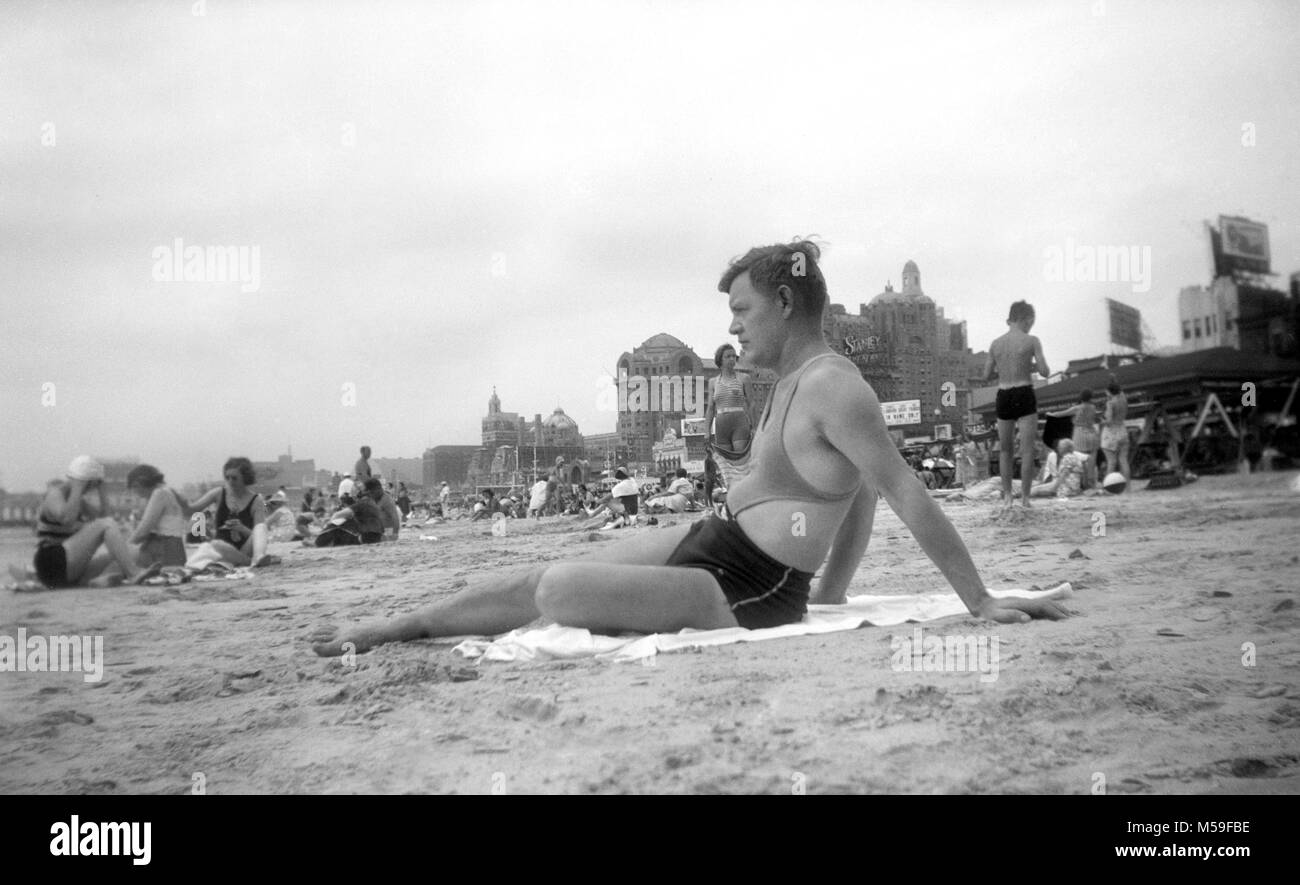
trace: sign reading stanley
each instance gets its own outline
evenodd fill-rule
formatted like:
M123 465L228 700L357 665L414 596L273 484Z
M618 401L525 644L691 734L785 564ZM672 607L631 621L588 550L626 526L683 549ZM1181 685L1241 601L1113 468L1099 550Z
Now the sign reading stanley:
M898 426L914 424L919 424L921 420L920 407L920 399L912 400L888 402L880 403L886 422L887 426Z

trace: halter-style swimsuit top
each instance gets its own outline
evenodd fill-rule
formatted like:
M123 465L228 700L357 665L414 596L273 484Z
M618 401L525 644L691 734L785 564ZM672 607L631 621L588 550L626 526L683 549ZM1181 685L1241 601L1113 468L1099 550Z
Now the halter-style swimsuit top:
M743 383L739 377L728 379L720 375L716 379L714 402L715 408L720 411L724 409L744 409L746 403Z
M816 489L797 472L784 446L783 435L786 419L801 378L811 364L822 358L839 356L833 352L812 357L798 369L784 394L779 394L779 385L769 399L751 446L750 456L753 461L750 474L736 484L730 495L728 507L733 516L759 504L775 500L822 504L845 502L858 492L860 480L843 494L831 495ZM768 428L769 417L775 411L781 416L774 427Z

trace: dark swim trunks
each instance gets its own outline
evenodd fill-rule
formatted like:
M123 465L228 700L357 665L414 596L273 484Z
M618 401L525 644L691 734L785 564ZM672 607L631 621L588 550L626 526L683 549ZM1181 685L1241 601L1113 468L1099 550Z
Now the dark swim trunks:
M812 574L789 567L768 556L749 539L734 520L711 516L695 523L668 560L667 565L705 569L712 573L720 586L739 625L747 629L767 628L801 621L806 611Z
M1033 386L1028 385L1013 388L999 389L996 396L996 416L998 420L1006 420L1015 421L1022 417L1038 413L1036 399Z
M33 565L40 582L50 589L58 589L68 585L66 550L61 543L42 541L35 554Z

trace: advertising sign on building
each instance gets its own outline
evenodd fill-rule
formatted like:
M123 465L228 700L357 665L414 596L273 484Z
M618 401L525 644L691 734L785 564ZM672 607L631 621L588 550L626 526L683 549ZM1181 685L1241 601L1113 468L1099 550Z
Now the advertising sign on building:
M1212 247L1215 254L1216 275L1226 275L1238 271L1265 274L1271 274L1271 258L1267 225L1239 217L1220 216L1217 236L1211 231Z
M952 424L937 424L935 427L934 438L941 440L948 440L952 439Z
M880 403L886 422L887 426L898 426L914 424L919 424L921 420L921 408L919 399Z
M1132 348L1140 351L1142 345L1141 318L1139 310L1111 299L1107 299L1107 304L1109 315L1110 341L1115 344Z

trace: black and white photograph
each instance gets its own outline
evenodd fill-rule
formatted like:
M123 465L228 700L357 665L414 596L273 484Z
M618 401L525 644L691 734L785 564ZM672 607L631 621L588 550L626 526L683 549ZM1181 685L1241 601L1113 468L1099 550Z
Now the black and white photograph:
M0 22L0 794L45 796L962 795L1239 797L1300 794L1300 341L1300 5L1288 0L982 0L975 2L156 0L52 3L6 0ZM1197 820L1135 823L1097 854L1249 855L1252 833L1237 814L1208 841ZM86 817L52 825L49 854L148 853L139 840L111 844Z

